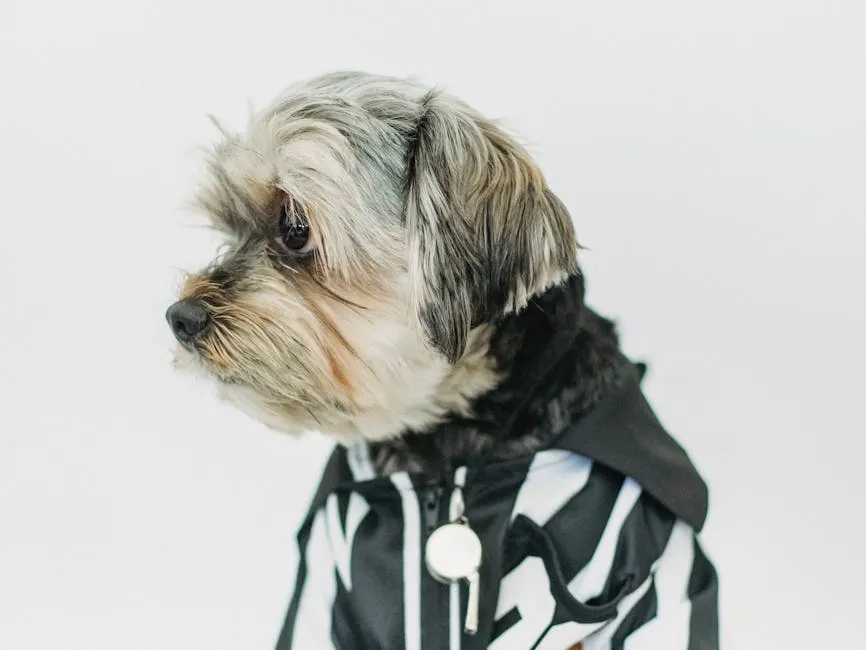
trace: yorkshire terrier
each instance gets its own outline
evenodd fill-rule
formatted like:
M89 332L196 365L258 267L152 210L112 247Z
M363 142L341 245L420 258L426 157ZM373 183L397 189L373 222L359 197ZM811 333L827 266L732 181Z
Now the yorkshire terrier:
M356 72L337 72L295 84L252 119L244 135L225 132L207 159L207 176L196 201L227 244L210 266L188 277L166 317L179 344L175 363L215 380L221 395L267 426L288 434L319 430L338 442L299 535L300 566L278 649L433 648L553 649L589 648L718 648L717 577L697 538L707 513L707 488L682 448L664 430L639 389L645 367L622 354L613 323L586 306L573 219L527 151L507 131L453 96L414 81Z

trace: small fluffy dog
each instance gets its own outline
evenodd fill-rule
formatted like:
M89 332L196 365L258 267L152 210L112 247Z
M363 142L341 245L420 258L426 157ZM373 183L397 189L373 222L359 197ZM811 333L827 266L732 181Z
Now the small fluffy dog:
M278 649L513 648L717 648L716 573L696 539L707 511L707 489L689 459L656 419L638 387L645 368L622 355L613 324L585 305L573 220L525 149L501 128L452 96L409 80L343 71L296 84L255 117L244 135L225 133L207 161L208 178L198 193L198 204L226 239L226 248L209 267L189 277L166 316L179 345L176 364L215 379L223 396L268 426L286 433L320 430L338 441L299 535L300 565Z

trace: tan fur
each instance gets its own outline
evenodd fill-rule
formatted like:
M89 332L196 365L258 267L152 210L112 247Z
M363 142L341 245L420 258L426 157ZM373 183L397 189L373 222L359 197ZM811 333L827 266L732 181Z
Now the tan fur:
M461 103L409 81L344 72L298 84L253 118L245 135L227 133L208 158L208 175L196 202L226 236L227 250L208 268L187 278L180 297L200 302L210 315L210 327L193 345L178 351L177 366L216 379L221 395L272 428L291 433L317 429L345 442L391 438L406 430L424 430L449 413L467 413L471 402L502 380L489 352L492 317L523 308L528 298L565 277L571 267L574 243L567 214L547 188L543 176L522 147L502 130ZM278 233L280 210L289 200L302 208L316 245L310 259L297 259L282 247ZM492 268L501 303L494 307L485 292ZM480 307L488 308L485 318L476 323Z

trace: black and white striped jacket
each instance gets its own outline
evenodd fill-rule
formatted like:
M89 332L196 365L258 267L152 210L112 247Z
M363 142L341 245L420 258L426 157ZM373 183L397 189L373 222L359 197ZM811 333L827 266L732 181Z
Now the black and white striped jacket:
M530 457L461 469L466 517L483 544L478 632L472 636L462 631L467 589L464 583L440 584L427 572L423 555L426 539L437 526L447 522L450 485L431 484L423 477L402 472L375 478L364 445L333 452L298 538L300 553L297 580L277 650L478 650L565 650L580 642L584 650L623 648L631 650L717 650L717 574L697 541L707 513L707 488L685 453L663 428L646 401L636 379L572 425L554 444Z

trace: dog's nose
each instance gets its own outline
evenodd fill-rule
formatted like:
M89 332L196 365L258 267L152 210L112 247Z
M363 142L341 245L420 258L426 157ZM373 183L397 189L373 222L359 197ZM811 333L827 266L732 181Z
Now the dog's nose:
M200 302L193 300L181 300L170 306L166 313L166 319L179 343L186 344L193 342L206 328L210 319L208 313Z

